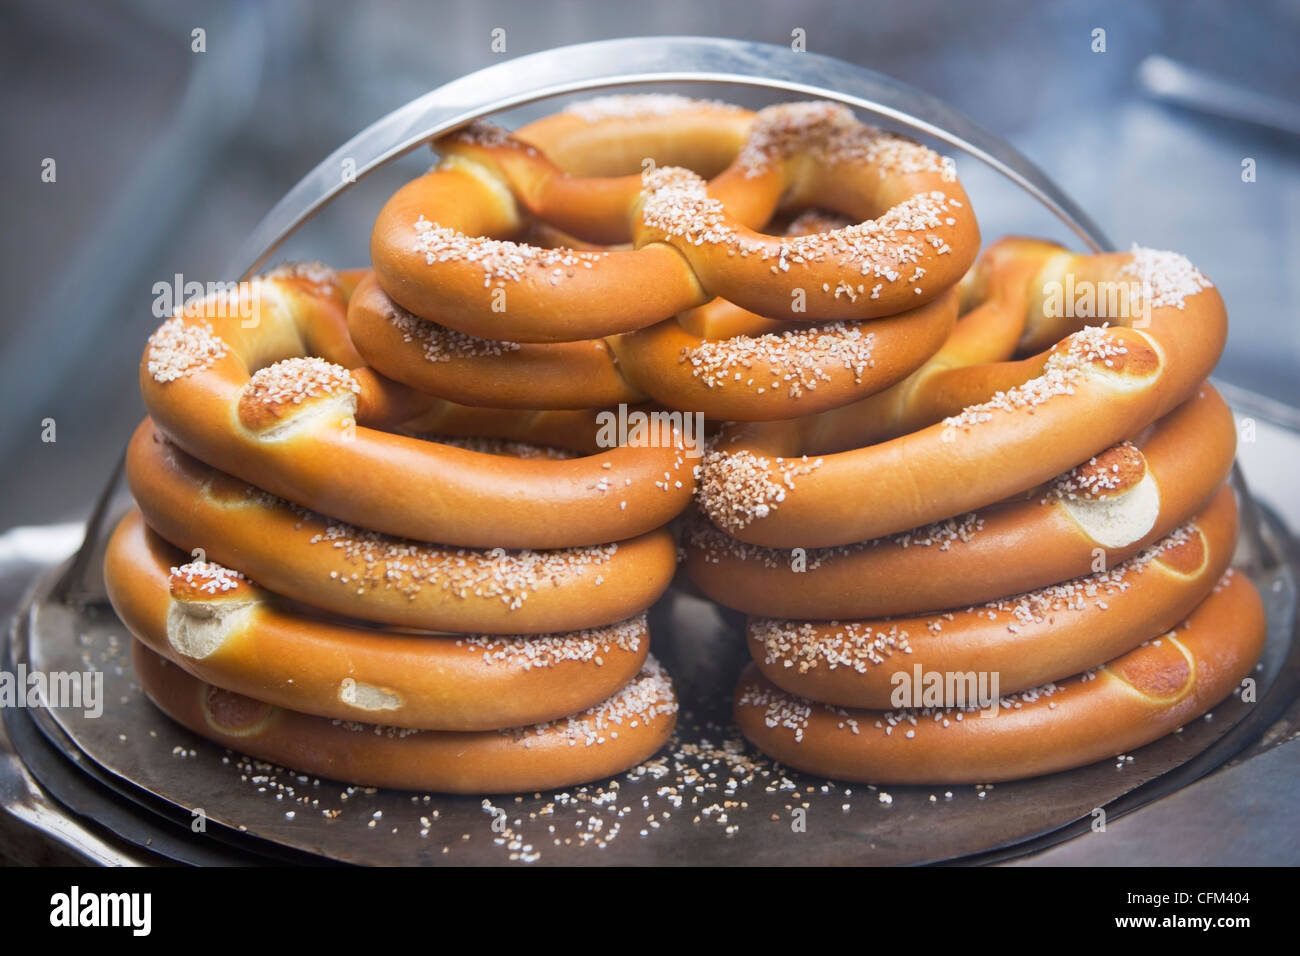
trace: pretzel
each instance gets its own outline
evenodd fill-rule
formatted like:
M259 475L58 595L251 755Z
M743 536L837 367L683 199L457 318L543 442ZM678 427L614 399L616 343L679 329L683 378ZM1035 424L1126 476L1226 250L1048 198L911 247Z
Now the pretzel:
M684 457L681 428L669 421L638 444L615 447L569 460L524 460L494 456L383 431L437 403L366 370L347 338L344 287L333 271L313 266L280 271L241 287L239 307L216 295L164 322L146 347L140 370L141 392L152 419L171 440L198 459L297 504L376 531L471 547L548 548L592 545L633 537L665 524L686 506L694 488L693 470ZM590 415L564 418L574 426L573 445L591 444L595 428ZM546 415L514 413L503 437L519 437Z
M1237 513L1232 494L1221 494L1195 519L1126 561L1083 578L959 610L904 618L825 622L751 618L747 623L748 648L762 675L788 693L843 707L889 709L899 674L997 672L1001 693L1018 692L1073 675L1130 651L1141 642L1178 624L1204 600L1228 568L1236 541Z
M478 338L423 320L402 308L370 277L363 281L349 302L348 319L353 343L374 369L415 389L459 403L510 408L572 409L644 401L647 395L668 407L699 412L710 418L740 420L788 418L839 406L894 384L921 364L941 345L956 320L958 296L954 288L923 307L879 320L814 324L766 319L720 299L639 332L582 341L551 343L520 343Z
M511 729L467 732L413 730L308 715L220 689L199 680L133 640L133 663L143 691L165 714L201 737L258 759L306 773L359 785L434 792L475 794L549 790L609 777L645 760L667 743L676 721L677 704L669 678L652 656L635 679L602 703L576 715L543 724Z
M550 551L474 550L433 545L369 532L292 505L197 462L169 442L147 420L138 427L127 449L127 481L150 528L186 553L200 548L205 559L235 568L276 593L334 613L375 622L430 630L506 634L541 633L598 627L639 614L663 593L676 570L676 547L669 531L661 528L622 542Z
M372 275L362 282L349 304L348 321L353 342L370 364L384 375L423 392L462 404L506 408L579 409L645 401L646 396L622 376L609 341L605 339L550 343L520 343L478 338L416 317L389 298Z
M1223 700L1253 670L1265 643L1265 615L1258 593L1247 577L1230 572L1183 624L1098 668L1065 681L1002 697L992 717L982 719L978 707L895 710L856 710L815 703L785 693L762 677L752 663L742 675L735 693L735 717L744 735L764 753L798 770L842 780L889 784L983 783L1031 777L1077 767L1139 748L1181 727Z
M1207 383L1195 397L1140 434L1056 478L1049 486L1026 496L886 538L832 548L779 550L743 543L698 520L688 534L686 569L692 581L712 600L753 615L794 619L847 620L928 612L977 604L1067 581L1130 558L1193 517L1216 494L1231 495L1224 486L1235 451L1235 423L1229 408Z
M881 431L881 420L852 404L807 420L734 426L723 431L703 465L699 501L708 518L732 536L755 544L782 548L835 546L903 531L983 506L1021 492L1127 438L1186 400L1212 370L1224 343L1227 323L1221 298L1205 278L1184 257L1142 249L1126 254L1078 256L1044 243L1015 241L996 245L985 258L986 281L993 286L1009 270L1024 282L1019 296L1027 317L1020 345L1034 349L1051 340L1059 344L1028 359L930 370L925 381L904 383L929 416L946 413L949 417L907 434L863 446ZM1113 326L1087 325L1073 307L1050 319L1044 307L1059 289L1095 289L1113 302Z
M296 613L239 573L212 562L194 562L147 529L137 511L124 516L110 540L105 557L105 579L115 611L135 637L197 678L219 687L290 709L343 720L377 720L408 728L465 731L486 730L546 722L595 706L634 678L644 663L649 644L645 615L587 630L537 636L433 635L383 631Z
M957 317L957 292L953 288L920 308L867 322L833 322L818 324L773 320L743 312L721 299L676 319L615 338L611 343L622 376L646 394L669 407L698 410L709 418L739 421L786 419L832 409L892 386L924 362L945 340ZM715 325L738 326L748 318L744 331L725 336Z
M705 104L614 121L579 117L550 127L526 127L516 138L487 123L476 123L435 143L444 160L434 170L402 187L381 210L371 236L371 257L379 283L392 298L411 313L476 337L517 342L578 341L643 328L719 296L762 315L812 320L876 319L925 305L957 282L974 259L979 240L973 213L950 163L916 143L859 124L842 105L812 103L778 105L750 115ZM651 165L639 177L571 176L533 144L563 140L564 130L582 126L585 150L612 150L625 159L629 124L642 130L632 141L650 147ZM753 231L781 208L825 207L861 221L842 229L792 239ZM526 230L525 213L584 239L608 243L632 241L634 248L599 251L545 247L513 241ZM700 125L717 122L724 140L747 123L747 134L729 166L709 182L682 166L652 164L666 161L705 166L717 158L717 135L696 154ZM805 303L807 312L791 312L795 301Z

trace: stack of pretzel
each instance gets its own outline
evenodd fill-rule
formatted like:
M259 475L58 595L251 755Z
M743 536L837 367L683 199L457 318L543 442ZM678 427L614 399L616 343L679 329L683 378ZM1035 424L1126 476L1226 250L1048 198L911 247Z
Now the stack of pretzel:
M720 603L747 613L747 640L753 661L736 689L735 710L740 729L762 750L797 768L847 780L924 784L999 781L1072 768L1131 750L1171 732L1227 697L1254 668L1266 633L1262 604L1251 582L1229 568L1237 534L1237 504L1227 481L1235 449L1235 424L1227 406L1205 379L1218 359L1227 328L1222 302L1208 280L1181 255L1136 248L1131 253L1079 256L1046 242L1006 238L992 245L961 284L962 316L941 350L903 382L862 401L800 420L726 426L703 466L699 498L705 517L690 532L688 567L697 586Z
M136 637L140 681L159 707L198 733L263 759L353 782L460 792L531 790L606 776L650 756L671 734L676 706L668 678L650 656L644 611L667 587L677 560L669 524L699 496L685 533L687 571L704 594L745 613L755 663L737 688L737 720L754 744L795 767L852 780L923 782L1033 775L1114 754L1165 733L1226 695L1258 656L1263 621L1250 583L1227 572L1237 516L1225 479L1233 454L1233 422L1205 380L1224 342L1223 306L1204 276L1173 254L1078 257L1048 243L1004 239L977 260L979 228L949 160L824 102L759 110L663 95L601 97L510 132L477 122L435 143L440 163L392 195L373 226L370 270L338 273L318 265L288 266L169 318L147 345L139 379L149 414L128 448L128 476L140 510L125 517L110 545L106 574L113 603ZM998 721L967 720L971 707L890 708L891 674L902 660L930 671L999 672ZM1045 289L1056 280L1117 286L1110 323L1056 316ZM713 421L707 456L695 421Z

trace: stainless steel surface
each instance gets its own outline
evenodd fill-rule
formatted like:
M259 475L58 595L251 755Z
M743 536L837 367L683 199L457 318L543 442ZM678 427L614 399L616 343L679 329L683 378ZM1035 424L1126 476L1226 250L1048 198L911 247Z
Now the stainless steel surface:
M138 865L148 859L146 854L106 838L58 804L38 782L15 751L4 726L0 722L0 819L0 855L14 855L13 843L22 843L29 852L19 862L76 862L109 866ZM8 615L24 600L32 576L64 561L81 539L84 531L78 523L34 528L13 529L0 536L0 608ZM52 854L37 841L56 845L65 855ZM0 637L0 660L4 658L3 650L8 637ZM26 840L20 839L25 830L31 834Z
M576 44L507 61L461 77L396 110L338 148L303 179L269 212L236 254L227 273L245 276L256 270L290 234L331 199L380 166L473 119L554 96L609 87L674 82L710 83L760 87L838 101L889 119L902 126L957 147L993 167L1039 200L1095 250L1111 247L1098 225L1029 160L1003 139L984 130L936 98L869 69L815 53L793 51L790 47L708 37L644 37ZM349 159L357 175L348 181L340 173Z
M107 841L74 818L52 800L39 785L13 750L4 731L0 727L0 812L67 850L76 860L87 864L109 866L134 866L146 861L141 855L131 853Z
M1227 768L1129 816L1110 823L1104 832L1095 832L1022 861L1016 865L1045 866L1165 865L1174 866L1294 866L1300 863L1300 828L1289 826L1267 828L1257 825L1261 819L1283 820L1294 816L1296 800L1296 770L1300 765L1300 739L1293 738L1240 765Z

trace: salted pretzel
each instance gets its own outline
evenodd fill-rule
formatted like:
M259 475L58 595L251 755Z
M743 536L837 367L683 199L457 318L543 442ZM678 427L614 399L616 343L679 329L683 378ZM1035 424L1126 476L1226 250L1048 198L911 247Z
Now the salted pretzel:
M888 387L908 374L939 347L957 317L957 291L951 290L924 307L866 323L835 322L810 325L755 317L747 332L728 337L711 334L708 314L698 321L705 327L697 333L680 321L665 322L615 339L612 346L623 375L645 393L670 407L698 409L709 418L740 421L783 419L833 408Z
M995 245L985 259L982 282L999 292L996 309L1023 309L1027 318L1018 342L1028 350L1058 343L1028 359L929 368L921 379L903 382L899 394L867 400L875 408L892 401L925 409L921 429L876 442L883 430L897 433L897 421L867 415L855 404L797 421L739 425L724 430L703 463L699 499L702 509L719 528L746 542L781 548L835 546L895 533L990 504L1031 487L1129 437L1188 398L1213 369L1226 337L1226 316L1221 298L1206 278L1181 256L1139 248L1128 254L1076 255L1047 243L1015 240ZM1096 308L1052 307L1059 290L1096 290L1107 300L1099 317ZM1014 291L1002 281L1007 272L1015 276Z
M361 785L436 792L476 794L547 790L610 777L652 756L669 738L676 721L677 703L669 677L651 656L635 679L604 701L580 713L546 723L511 729L464 732L416 730L308 715L214 687L195 678L138 642L132 641L135 672L145 693L164 713L199 736L244 754L305 773Z
M1218 495L1201 514L1129 560L1083 578L957 610L910 617L827 622L753 618L747 622L747 642L753 660L766 678L791 694L843 707L889 709L902 673L998 673L1001 694L1018 692L1076 674L1132 650L1138 644L1177 625L1202 602L1227 570L1236 542L1237 512L1232 495Z
M372 366L397 382L460 404L512 408L576 409L642 402L647 397L622 376L609 342L605 339L550 343L521 343L479 338L416 317L389 298L372 275L363 281L349 303L348 319L353 341Z
M485 454L387 431L419 412L429 414L438 401L386 380L365 367L346 336L346 285L331 269L298 266L241 285L237 297L214 295L168 319L150 339L141 362L140 379L143 400L157 426L181 448L203 461L290 501L366 528L428 541L475 547L546 548L599 544L636 536L666 523L685 507L694 488L693 465L684 454L682 429L667 421L636 446L592 447L598 433L590 419L565 418L575 427L571 443L589 453L569 460L525 460ZM507 434L487 437L518 437L547 415L521 412L511 416Z
M523 343L584 340L643 328L719 296L762 315L803 320L860 320L897 314L928 303L957 282L974 259L979 240L973 213L950 163L910 140L861 125L843 106L827 103L784 104L751 114L712 104L684 103L679 111L618 117L578 113L526 127L515 137L490 124L478 122L435 143L444 160L436 168L400 189L381 210L372 233L371 257L380 286L412 314L473 336ZM578 129L585 150L608 150L644 169L639 176L572 175L545 154ZM800 237L773 236L756 231L781 208L827 207L855 220L849 227ZM528 227L531 216L587 241L633 244L631 249L548 248L516 240ZM687 167L710 168L717 160L719 139L736 143L730 164L708 182ZM629 143L648 148L629 157ZM715 126L699 146L702 126Z
M176 547L240 571L275 593L348 617L427 630L506 634L541 633L598 627L639 614L663 593L676 570L676 551L671 532L661 528L621 542L546 551L455 548L379 534L295 506L196 461L165 439L147 419L138 427L127 449L127 481L149 526Z
M1223 485L1231 468L1236 440L1235 422L1225 402L1207 383L1199 393L1130 441L1115 446L1026 495L890 537L830 548L773 549L738 541L699 519L687 535L686 569L692 581L712 600L753 615L794 619L843 620L922 613L971 605L1064 582L1125 561L1192 518L1216 495L1232 495Z
M379 720L395 726L439 730L485 730L539 723L569 715L600 703L634 678L645 661L650 639L644 614L598 628L535 636L427 634L380 630L298 613L236 571L211 562L195 562L147 529L137 511L124 517L108 543L104 577L115 611L135 637L197 678L224 689L305 713L346 720Z
M699 412L715 420L768 420L809 414L838 406L886 388L913 371L942 344L956 320L958 296L954 288L928 304L894 316L869 321L812 323L767 319L720 299L635 333L574 342L522 343L479 338L418 318L393 301L372 276L362 281L349 303L348 318L353 343L372 367L398 382L457 403L513 408L573 409L644 401L648 395L668 407Z
M784 692L759 674L752 663L742 675L735 693L735 716L742 732L760 750L795 769L842 780L889 784L981 783L1024 778L1078 767L1144 746L1188 723L1227 697L1254 668L1265 643L1265 615L1258 593L1245 575L1228 573L1209 596L1178 626L1100 667L1065 680L1004 697L981 718L980 707L922 707L892 711L848 709L814 702Z

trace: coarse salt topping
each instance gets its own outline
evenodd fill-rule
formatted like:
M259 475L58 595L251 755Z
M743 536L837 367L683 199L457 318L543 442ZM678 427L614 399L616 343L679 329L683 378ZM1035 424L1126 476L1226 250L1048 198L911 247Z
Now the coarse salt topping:
M340 277L335 269L318 261L299 261L282 263L264 273L261 278L270 279L301 279L320 287L337 287L340 283Z
M753 521L767 517L786 499L787 492L794 489L796 478L810 474L822 465L823 458L810 459L806 456L796 459L768 458L746 450L727 452L714 450L706 454L701 465L697 496L703 510L721 529L734 530L745 527Z
M956 181L955 166L951 160L912 140L859 122L848 107L837 103L818 101L775 105L759 111L747 141L736 162L749 178L761 175L781 161L800 154L812 155L817 161L828 164L857 164L877 167L881 177L891 174L939 173L946 182Z
M656 658L650 654L637 677L608 699L576 715L529 727L502 730L501 734L511 735L526 748L534 737L558 735L571 746L598 746L618 737L620 730L636 729L662 716L675 714L679 708L670 677Z
M659 166L642 172L642 220L649 227L663 231L667 235L681 238L694 245L734 243L740 241L737 233L730 225L722 203L708 195L705 181L690 170L681 167Z
M970 543L983 529L985 520L976 513L970 513L893 535L841 546L803 549L802 559L805 570L812 571L833 560L850 556L868 548L890 546L905 549L911 547L934 547L941 551L949 551L955 544ZM768 568L793 567L793 551L756 545L741 541L703 520L698 520L690 524L687 533L688 544L699 552L705 561L716 564L726 557L742 561L754 561Z
M795 742L801 743L813 710L813 703L807 699L786 693L766 684L746 684L738 703L738 707L755 707L764 709L763 723L770 729L783 728L792 732Z
M190 373L208 368L228 351L226 344L215 333L211 324L207 322L188 324L179 316L166 320L149 339L147 369L153 380L162 383L174 381Z
M336 550L346 567L330 571L330 578L357 595L371 591L392 590L413 600L427 587L439 589L461 599L497 599L510 610L521 609L529 596L544 587L576 586L576 579L599 569L613 559L618 550L617 544L538 551L528 550L442 548L428 544L386 535L302 511L303 522L313 521L319 528L309 540Z
M428 732L416 729L397 727L389 725L375 724L335 718L330 721L332 725L354 733L369 733L374 735L391 739L400 739Z
M201 561L193 561L180 566L170 567L170 577L173 583L182 582L191 590L214 595L238 589L241 584L249 583L247 578L240 573L216 563Z
M998 392L987 401L969 406L956 415L943 419L943 425L949 428L966 429L991 420L999 413L1030 411L1059 396L1073 394L1086 375L1099 364L1113 368L1116 358L1127 353L1127 349L1112 337L1104 325L1087 327L1069 336L1063 348L1059 348L1049 356L1040 375L1008 390Z
M841 368L851 371L859 384L866 370L873 366L874 334L862 331L859 323L834 322L787 332L704 341L699 346L682 348L679 361L690 364L693 376L701 379L709 388L723 388L729 384L754 389L759 394L784 388L790 397L798 398L807 390L815 390L819 382L831 381L830 369Z
M1145 460L1137 446L1130 442L1126 441L1116 446L1059 476L1050 484L1049 496L1071 501L1078 500L1105 500L1110 493L1131 488L1135 473L1145 473Z
M348 392L359 394L360 385L348 369L314 356L285 359L260 369L252 375L244 393L248 400L265 406L298 405L311 398Z
M551 248L483 237L471 237L457 230L440 226L421 215L413 225L415 233L414 251L424 256L426 263L463 262L475 265L483 271L485 288L493 283L518 282L536 270L552 270L539 278L555 286L577 267L591 268L608 254L604 252L579 251L563 248Z
M1113 567L1062 583L971 607L928 622L929 631L936 632L943 630L943 622L955 620L955 614L981 616L995 621L1001 616L1008 616L1007 629L1015 634L1019 626L1048 623L1054 615L1067 612L1081 612L1091 606L1103 611L1110 610L1109 601L1130 590L1134 578L1138 577L1165 552L1185 544L1198 534L1196 524L1188 523L1178 528L1140 553Z
M945 730L963 722L964 715L978 712L984 708L980 702L974 702L963 707L952 706L904 708L880 712L873 723L874 729L881 731L885 736L892 736L897 728L907 740L915 737L915 729L923 721ZM1020 710L1025 706L1049 698L1065 689L1065 685L1051 682L1015 693L1000 696L997 703L999 710ZM837 726L841 729L846 729L842 721ZM852 730L855 735L858 731L856 726Z
M723 557L730 557L743 561L755 561L768 568L791 567L790 552L744 542L732 537L702 518L690 523L686 536L689 546L698 552L705 561L715 564L721 563ZM820 566L823 549L815 549L807 552L807 569L812 570Z
M911 654L907 631L890 622L830 622L826 624L756 617L750 624L749 637L763 646L766 664L781 663L783 667L805 673L823 664L830 670L846 668L862 674L897 653Z
M1175 252L1158 250L1139 246L1135 242L1130 251L1132 261L1123 267L1122 272L1136 277L1141 284L1145 303L1151 307L1174 307L1180 310L1185 309L1185 299L1214 285L1187 258Z
M979 702L960 707L918 707L886 711L852 710L809 700L789 693L765 682L746 685L738 702L739 706L760 707L764 709L764 724L771 729L783 728L791 732L796 743L802 743L816 708L832 717L836 729L858 735L870 719L873 728L885 736L893 736L896 730L905 739L916 738L915 729L924 722L946 729L962 723L965 715L975 713L983 709ZM997 703L1000 710L1018 710L1051 697L1066 689L1068 685L1049 682L1040 686L1000 697ZM1078 680L1082 683L1089 678L1085 673Z
M871 546L877 546L883 542L896 545L903 549L911 547L934 547L941 551L948 552L954 543L969 543L984 526L984 519L974 512L943 520L885 538L878 538L871 541Z
M517 441L476 436L470 437L427 434L419 436L423 439L479 453L531 460L568 460L579 457L579 453L565 449Z
M463 359L500 356L521 349L521 344L509 341L479 338L418 317L394 303L389 306L389 321L401 333L404 342L418 344L427 362L438 363L450 362L454 359Z
M642 175L642 221L647 227L695 246L725 245L742 257L754 256L763 261L772 261L772 273L788 272L792 266L829 261L849 273L877 279L882 283L916 282L925 271L919 267L928 245L940 255L952 251L943 238L933 232L952 225L951 209L957 204L940 191L922 192L903 200L878 218L831 231L799 236L747 238L736 231L719 200L709 196L703 179L687 169L666 166L647 170ZM844 288L821 290L839 296Z
M552 667L563 662L593 663L603 667L605 657L611 654L615 649L631 653L638 651L647 632L647 619L644 613L606 626L570 632L539 635L465 635L457 638L456 645L469 647L482 651L482 659L485 664L529 671L535 668Z

